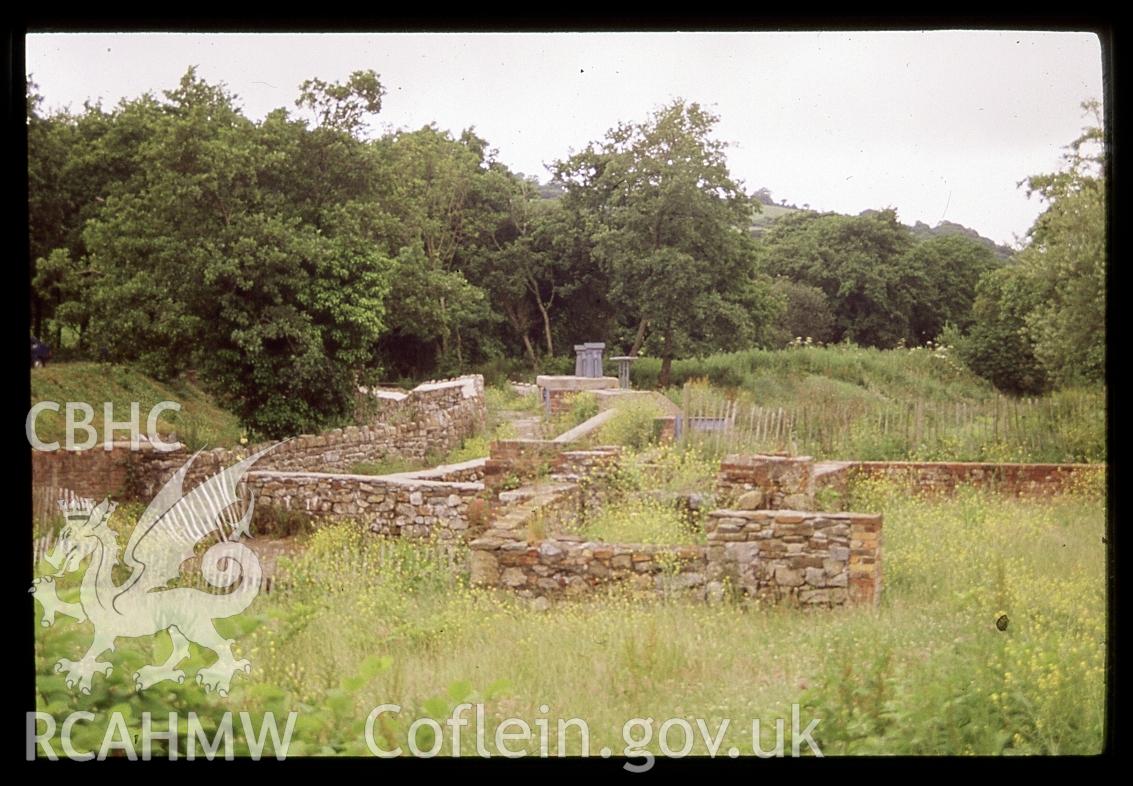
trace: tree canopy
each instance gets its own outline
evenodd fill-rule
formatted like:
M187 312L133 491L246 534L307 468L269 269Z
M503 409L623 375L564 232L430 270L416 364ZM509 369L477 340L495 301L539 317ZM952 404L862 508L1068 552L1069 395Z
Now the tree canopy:
M724 349L752 344L762 327L761 313L768 310L767 286L754 272L754 244L747 230L754 203L726 170L725 145L710 136L718 119L695 103L678 99L642 123L618 125L605 139L554 165L555 176L566 187L565 206L579 215L590 234L593 254L609 283L611 301L623 322L637 327L631 353L637 351L651 333L662 361L660 384L666 384L673 358L711 348Z
M727 145L713 135L719 119L695 102L678 98L637 122L625 122L550 167L549 182L509 171L474 128L455 133L433 126L372 133L386 89L377 73L359 70L339 84L311 78L300 85L294 109L279 108L254 123L223 84L208 84L190 68L174 88L107 107L87 104L80 112L46 112L35 84L28 82L30 293L33 332L81 357L135 363L162 379L192 372L259 436L285 436L349 420L358 384L454 374L473 366L522 358L531 369L563 367L574 343L603 339L613 352L659 356L665 385L674 358L759 345L784 345L796 337L888 347L951 336L973 368L1013 393L1102 378L1104 359L1105 200L1099 125L1071 144L1064 171L1026 179L1027 191L1048 203L1022 251L1006 263L989 243L948 226L928 232L903 226L892 208L850 216L796 210L753 234L751 215L773 201L766 187L749 195L727 169Z

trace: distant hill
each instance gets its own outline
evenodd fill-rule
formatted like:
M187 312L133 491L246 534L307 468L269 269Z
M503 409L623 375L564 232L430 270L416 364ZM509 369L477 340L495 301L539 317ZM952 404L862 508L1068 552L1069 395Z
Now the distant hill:
M1012 249L1005 245L996 243L990 239L982 236L976 231L960 224L948 221L940 221L936 227L931 227L923 222L918 221L910 228L913 234L920 239L924 239L944 235L960 235L981 243L989 247L998 258L1007 259L1014 253Z
M775 220L781 217L799 211L799 208L792 206L769 204L761 204L761 208L759 213L753 213L750 228L751 233L758 238Z
M921 240L943 235L960 235L984 244L999 258L1008 259L1014 252L1010 247L1003 245L981 235L975 230L954 222L942 221L933 227L919 221L912 225L906 225L914 236ZM802 210L809 210L809 205L805 205L801 208L783 203L775 204L771 199L770 192L765 189L760 189L752 196L760 203L761 211L753 214L750 227L752 235L758 237L778 218ZM879 211L868 209L863 211L858 215L867 215Z

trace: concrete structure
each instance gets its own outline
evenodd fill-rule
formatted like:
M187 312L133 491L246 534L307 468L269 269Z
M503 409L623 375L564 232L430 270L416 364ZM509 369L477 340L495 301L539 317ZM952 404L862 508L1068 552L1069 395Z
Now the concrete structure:
M618 389L618 380L613 377L600 376L596 377L539 375L536 379L536 384L539 389L541 400L547 414L553 416L568 408L570 398L577 393L605 389Z
M576 362L575 375L580 377L597 378L603 376L603 368L602 357L605 344L600 342L589 342L574 346L576 353Z

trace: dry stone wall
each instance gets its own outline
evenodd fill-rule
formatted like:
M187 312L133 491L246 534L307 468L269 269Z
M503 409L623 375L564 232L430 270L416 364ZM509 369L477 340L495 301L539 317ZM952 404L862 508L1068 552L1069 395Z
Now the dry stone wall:
M726 583L752 597L771 602L807 606L839 606L847 603L876 604L880 598L881 580L881 515L846 513L822 513L782 510L716 510L707 515L705 525L708 541L707 556L709 591L721 591Z
M810 456L756 455L731 454L722 459L716 483L717 498L724 505L748 510L789 508L799 510L805 510L814 508L815 485L813 460Z
M706 579L705 548L700 546L664 546L644 544L611 544L584 540L578 536L560 535L535 542L520 540L507 541L494 546L487 546L481 541L472 541L472 579L474 583L508 588L525 597L575 597L591 593L597 588L614 584L626 584L633 589L664 593L687 591L703 596Z
M847 513L827 514L786 509L716 510L706 516L707 546L600 543L564 531L556 525L591 510L603 500L592 496L617 472L618 450L565 451L553 455L552 445L537 440L495 444L488 465L494 471L519 473L522 467L538 462L555 466L560 471L551 477L569 482L498 494L503 503L520 502L502 510L486 532L470 541L472 583L509 589L523 596L552 598L580 596L610 584L623 584L640 591L689 594L702 598L720 597L728 587L758 600L792 605L833 607L849 604L877 604L881 586L881 515ZM780 505L785 501L813 500L814 476L811 460L774 456L730 456L723 462L717 493L732 499Z
M469 508L483 491L483 484L475 482L445 482L405 477L254 471L247 474L244 485L256 498L254 525L282 511L300 514L313 520L353 520L363 524L369 531L388 536L414 538L436 537L443 540L466 540L475 534L476 528L470 520Z

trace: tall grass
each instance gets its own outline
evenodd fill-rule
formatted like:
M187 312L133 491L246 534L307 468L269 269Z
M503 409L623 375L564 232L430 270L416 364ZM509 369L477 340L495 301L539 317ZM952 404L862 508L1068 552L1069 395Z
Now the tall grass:
M786 403L815 377L828 381L832 389L843 394L851 387L866 398L900 399L919 398L950 400L992 397L995 391L990 384L970 372L944 348L923 348L883 350L844 344L825 346L803 346L780 350L753 349L673 361L669 385L679 387L690 381L704 379L718 387L745 391L763 403ZM661 364L657 358L642 358L632 365L632 381L636 388L656 388Z
M1088 489L1041 501L1009 499L968 489L951 499L917 498L898 485L870 482L852 488L852 507L883 513L883 591L880 609L850 608L812 612L738 604L646 599L616 591L541 610L510 592L473 589L464 580L461 555L436 544L382 541L346 524L315 532L306 553L282 568L276 590L241 616L217 623L254 666L250 677L237 676L230 700L207 696L190 683L137 694L127 683L133 668L163 658L170 646L162 638L126 640L109 657L116 665L109 681L98 676L91 697L74 696L51 670L57 657L77 658L90 640L91 626L66 620L36 631L37 707L60 718L80 707L97 714L83 729L85 748L98 747L111 707L126 707L136 725L140 711L196 713L216 718L232 706L251 713L299 711L291 754L368 754L363 737L366 715L380 703L397 703L403 711L377 730L383 747L405 746L408 724L419 717L443 720L463 700L483 703L490 751L496 725L505 718L583 718L590 727L592 753L605 745L621 753L623 724L631 718L654 718L653 739L644 748L658 754L658 725L663 718L703 719L711 730L729 719L722 748L751 754L751 719L760 718L766 734L799 703L802 719L821 719L813 735L825 754L1096 754L1102 743L1105 684L1106 601L1104 503ZM461 753L475 756L474 734L464 734ZM581 752L576 734L569 738L569 753ZM698 737L694 753L707 751Z
M682 441L712 452L783 452L812 455L824 459L1027 462L1100 462L1106 458L1106 427L1104 390L1061 390L1043 398L1014 399L998 395L980 399L959 401L919 398L898 401L852 395L832 394L813 384L792 401L777 405L759 405L747 397L695 382L686 385L680 397L684 414Z

